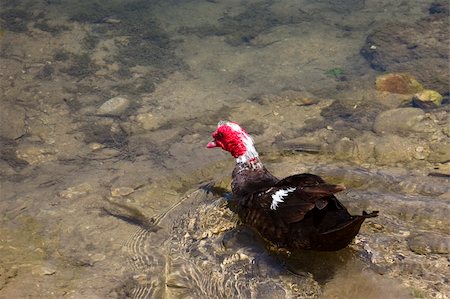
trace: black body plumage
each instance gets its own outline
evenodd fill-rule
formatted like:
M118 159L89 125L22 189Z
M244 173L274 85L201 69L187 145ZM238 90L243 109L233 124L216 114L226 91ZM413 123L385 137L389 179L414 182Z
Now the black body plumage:
M346 208L339 201L334 194L345 189L341 186L328 184L318 176L306 173L295 175L279 180L264 168L250 169L238 164L233 172L232 189L237 211L242 222L257 231L266 239L278 247L289 249L304 249L324 251L332 251L339 250L347 246L358 233L362 224L366 218L376 217L378 212L368 213L364 212L360 215L350 215ZM286 194L274 208L273 204L278 192ZM293 190L288 193L284 190Z

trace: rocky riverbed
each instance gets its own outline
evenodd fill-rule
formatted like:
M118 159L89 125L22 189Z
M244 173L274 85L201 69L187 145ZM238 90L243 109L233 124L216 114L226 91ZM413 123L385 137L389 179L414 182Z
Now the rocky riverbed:
M427 1L289 1L58 1L8 1L0 3L0 212L0 298L201 298L222 297L265 298L448 298L449 256L450 144L448 58L448 3ZM348 190L338 196L351 211L380 210L380 216L365 223L360 234L349 248L336 253L298 252L290 256L274 255L259 238L241 226L226 206L233 160L223 152L204 149L218 121L224 119L236 120L254 137L264 162L279 177L304 171L319 174L329 181L346 185Z

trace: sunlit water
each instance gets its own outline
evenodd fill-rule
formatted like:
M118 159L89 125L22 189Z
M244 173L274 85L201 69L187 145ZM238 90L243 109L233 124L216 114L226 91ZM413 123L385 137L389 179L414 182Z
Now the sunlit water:
M439 18L449 7L428 1L287 1L135 1L81 1L56 0L42 1L2 1L0 8L1 143L0 298L406 298L448 298L450 237L448 82L441 79L448 66L448 54L439 51L448 40L428 38L427 23L447 28L448 18ZM366 221L354 242L343 251L327 253L309 252L278 253L241 224L227 206L233 159L226 153L204 148L219 119L236 120L254 136L263 161L279 177L301 172L316 173L331 182L348 186L338 197L353 212L380 210L380 216ZM403 56L383 68L388 71L408 71L445 96L441 106L432 109L412 111L405 108L391 117L400 121L382 122L381 113L393 108L411 106L412 95L379 94L374 88L376 76L383 73L378 60L372 60L372 68L360 52L363 47L373 50L365 38L387 24L403 22L417 29L411 35L420 35L415 44L408 44ZM102 108L102 104L117 95L127 100ZM420 50L437 48L435 56L420 58ZM416 69L408 69L410 60L418 63ZM391 24L393 35L399 27Z

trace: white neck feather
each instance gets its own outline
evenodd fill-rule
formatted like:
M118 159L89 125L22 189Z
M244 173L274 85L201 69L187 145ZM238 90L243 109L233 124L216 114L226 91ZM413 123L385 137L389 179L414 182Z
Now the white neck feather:
M221 121L217 126L226 125L231 127L234 131L238 133L240 138L244 144L246 148L246 152L242 155L236 158L236 163L244 163L248 164L253 168L261 168L262 164L259 159L259 156L254 146L253 138L247 134L238 124L231 122L225 121Z
M248 164L252 168L258 168L262 167L262 164L259 159L259 155L254 145L252 137L247 134L243 131L240 132L242 142L243 142L246 148L246 152L242 155L237 158L236 159L236 163L244 163Z
M242 155L237 158L236 159L236 163L253 163L253 161L258 161L259 163L259 156L254 146L253 145L249 146L246 144L247 151Z

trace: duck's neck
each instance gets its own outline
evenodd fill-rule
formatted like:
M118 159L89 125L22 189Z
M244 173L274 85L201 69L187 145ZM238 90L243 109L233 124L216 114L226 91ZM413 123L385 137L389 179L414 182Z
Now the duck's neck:
M233 171L231 184L233 195L237 198L247 198L247 195L251 194L260 190L264 190L274 185L279 180L271 174L264 166L260 160L256 151L247 152L243 155L238 157L236 160L236 165Z
M249 144L245 153L242 155L236 158L236 164L240 166L241 168L246 169L244 168L251 169L262 169L263 165L259 158L259 156L255 148L252 144Z

